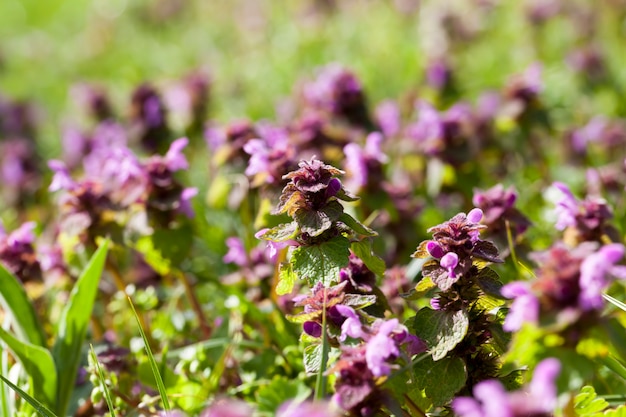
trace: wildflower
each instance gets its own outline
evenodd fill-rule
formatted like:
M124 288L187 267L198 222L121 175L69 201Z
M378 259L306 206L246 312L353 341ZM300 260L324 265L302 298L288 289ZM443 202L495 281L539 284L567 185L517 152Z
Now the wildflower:
M372 124L369 118L364 91L360 82L354 74L337 64L332 64L323 68L320 72L316 80L304 86L303 94L306 102L314 108L326 111L333 115L343 117L350 123L357 126L368 127Z
M467 213L460 213L442 224L428 229L428 232L433 234L433 240L422 242L413 256L418 257L425 257L429 255L435 258L437 262L423 265L423 276L430 276L433 281L442 291L446 291L463 276L469 272L475 258L491 262L502 262L498 255L496 247L490 242L479 239L479 232L487 226L479 224L483 215L481 210L476 208Z
M23 224L18 228L10 233L6 233L3 227L0 226L0 262L19 279L23 282L36 281L41 281L41 267L36 255L33 245L35 239L34 230L37 225L33 222L28 222Z
M563 230L567 229L571 232L567 239L576 243L584 241L595 241L602 242L603 236L613 234L613 231L608 222L613 216L612 212L605 200L598 197L589 196L585 200L581 201L577 200L567 186L560 182L556 182L552 185L563 194L561 199L557 201L555 210L557 215L557 222L555 226L558 230Z
M548 358L539 363L535 369L532 380L525 389L512 392L507 392L498 380L488 380L478 383L473 390L474 397L458 397L452 401L452 407L459 417L500 417L551 416L557 403L557 392L555 384L555 380L560 371L560 362L554 358Z
M298 403L287 401L278 408L276 415L278 417L329 417L338 416L337 411L333 407L331 402L313 402L307 401Z
M364 149L355 143L350 143L344 147L344 153L346 157L345 165L349 176L347 185L350 189L357 190L365 187L370 183L378 183L382 177L382 166L387 160L386 155L382 152L381 147L383 139L383 135L378 132L372 132L367 137Z
M154 152L162 148L167 141L169 134L169 129L166 118L166 110L159 94L155 88L148 84L143 84L133 92L131 100L131 113L130 117L132 125L132 129L143 147L150 152Z
M602 293L612 282L611 277L626 279L626 267L615 264L624 256L624 246L620 244L609 244L596 251L597 246L596 242L586 242L571 250L561 243L544 252L532 255L540 264L536 279L530 282L513 282L504 286L501 291L504 296L515 299L504 324L504 330L511 331L519 329L523 323L528 322L538 324L539 319L549 322L553 320L562 325L569 325L585 317L593 317L602 307Z
M260 138L250 139L242 148L250 157L245 173L247 175L254 178L253 185L259 185L265 183L277 185L279 184L284 174L295 168L295 163L293 159L295 152L294 146L290 144L288 134L286 129L276 127L268 125L260 125L258 128Z
M518 194L512 186L507 189L501 184L497 185L485 191L478 190L474 190L473 203L476 207L480 208L483 212L482 224L486 225L490 234L499 237L500 241L507 242L507 221L509 224L513 240L525 232L530 225L530 221L520 212L514 206Z
M394 101L386 100L379 104L375 112L377 124L382 132L386 137L391 137L395 136L400 132L401 126L401 116L399 107Z
M200 417L249 417L254 414L252 408L242 400L227 399L219 399L212 404L200 413Z

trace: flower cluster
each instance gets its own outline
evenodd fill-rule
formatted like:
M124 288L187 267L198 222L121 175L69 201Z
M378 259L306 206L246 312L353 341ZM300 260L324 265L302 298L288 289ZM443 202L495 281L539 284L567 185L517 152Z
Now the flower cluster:
M561 243L554 246L545 252L535 254L534 257L540 264L536 279L529 281L515 281L504 286L501 291L504 296L515 299L504 323L505 330L511 331L518 330L526 322L536 324L555 324L562 327L577 323L586 323L589 319L594 320L603 305L602 294L612 281L612 277L626 279L626 266L616 265L624 255L624 246L620 244L608 244L596 250L597 244L587 241L572 249ZM572 337L578 337L577 333Z

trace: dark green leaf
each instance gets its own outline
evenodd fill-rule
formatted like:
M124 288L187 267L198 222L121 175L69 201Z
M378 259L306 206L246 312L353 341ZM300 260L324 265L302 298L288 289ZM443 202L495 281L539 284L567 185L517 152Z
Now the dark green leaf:
M94 254L77 281L62 312L57 336L53 351L54 360L58 373L57 401L55 411L60 415L65 415L74 385L81 356L82 347L91 315L108 250L109 241L105 240Z
M440 360L460 342L461 342L467 333L469 322L467 312L463 310L452 312L441 310L435 310L425 307L418 311L414 319L414 328L416 335L425 341L431 352L434 361Z
M386 268L385 263L381 258L372 253L372 244L370 239L366 239L356 242L352 242L351 248L355 255L361 259L369 270L375 274L379 276L383 276L385 272Z
M285 262L280 263L279 276L279 280L276 286L276 295L283 295L291 293L293 289L297 277L293 270L291 263Z
M56 402L57 388L57 370L53 358L48 350L39 346L20 340L0 327L0 337L14 356L19 360L28 375L32 378L33 384L31 391L35 397L39 398L47 407L53 407Z
M165 275L169 272L172 265L180 265L188 256L193 241L191 238L193 231L190 224L186 223L179 228L157 229L151 236L145 236L139 239L136 244L136 249L143 254L147 263L155 269L159 274Z
M349 249L350 243L348 239L343 236L337 236L318 245L308 246L300 246L293 251L291 262L292 262L294 272L302 279L306 279L312 287L317 282L322 282L324 286L329 286L338 281L340 269L348 265L349 259Z
M294 217L301 231L308 234L313 237L318 236L327 230L331 228L335 221L339 219L343 212L343 206L338 201L334 200L329 202L326 206L319 210L310 209L306 207L297 210Z
M46 417L58 417L44 405L36 399L31 396L22 390L5 377L0 374L0 379L18 394L22 398L30 404L41 416Z
M20 281L0 264L0 300L0 304L7 314L10 314L18 338L38 346L45 347L45 336L32 304L28 298L23 286Z
M419 388L425 389L426 396L431 399L435 406L441 406L446 405L465 384L467 379L467 373L464 361L457 357L448 357L435 362L432 358L427 358L417 363L414 367L414 372L416 376Z
M501 289L502 285L498 274L493 270L489 268L482 268L478 273L475 278L477 284L486 295L500 299L504 299L501 293Z
M338 220L342 222L347 226L359 235L363 235L369 237L373 237L378 235L378 233L368 227L364 225L347 213L343 212Z

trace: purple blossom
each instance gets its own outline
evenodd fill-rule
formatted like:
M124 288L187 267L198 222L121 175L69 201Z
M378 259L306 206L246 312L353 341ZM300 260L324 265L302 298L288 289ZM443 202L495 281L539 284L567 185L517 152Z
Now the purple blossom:
M332 407L332 403L326 402L313 402L307 401L299 403L288 401L280 406L276 413L276 417L332 417L338 415L336 410Z
M54 173L51 183L48 189L51 192L62 190L68 191L74 188L76 185L75 181L72 179L68 169L64 162L57 160L51 160L47 162L49 167Z
M503 329L510 332L518 330L522 327L523 323L537 323L539 318L539 300L532 292L527 282L516 281L503 286L500 293L505 297L514 299L503 325Z
M212 404L200 413L200 417L249 417L253 415L253 411L250 406L241 400L225 399L219 399Z
M364 335L361 322L355 310L348 306L339 304L334 307L339 314L346 318L341 327L341 335L339 340L343 342L348 336L354 338L362 338Z
M377 333L373 337L367 341L366 353L365 354L367 364L373 375L379 377L379 376L388 375L391 369L387 361L398 356L399 352L396 341L390 336L394 332L399 325L398 319L392 319L381 323Z
M450 66L442 59L432 59L426 69L426 78L428 85L437 90L441 90L445 88L449 83L452 77Z
M579 297L580 306L585 310L601 309L603 305L602 293L610 284L609 276L614 276L621 279L626 279L626 266L614 265L621 260L624 254L624 247L622 244L614 243L602 247L599 251L588 256L582 263L580 269L580 283L581 291Z
M7 234L0 223L0 262L11 272L23 282L41 280L41 268L34 249L33 244L36 238L34 232L36 226L36 222L26 222L12 232Z
M178 211L186 216L191 219L196 215L191 204L191 199L198 194L198 189L195 187L189 187L183 189L180 196Z
M185 156L182 150L188 145L189 141L185 136L176 140L171 144L169 149L165 156L164 155L163 161L170 171L174 172L176 171L188 169L189 165Z
M243 244L242 240L236 237L230 237L226 239L226 244L228 248L228 252L224 256L222 259L224 263L233 263L241 267L247 266L248 262L248 258L247 253Z
M585 153L589 144L595 142L602 140L603 132L608 128L608 120L602 116L595 116L586 125L572 132L570 136L570 140L573 148L577 153Z
M406 134L411 138L415 140L421 151L428 155L432 155L437 153L443 149L444 127L442 119L440 115L434 107L426 102L420 101L415 105L418 112L418 120L414 123L408 126Z
M364 148L355 143L349 143L344 148L344 153L346 157L345 167L349 177L349 182L346 184L349 189L359 189L367 186L370 172L380 171L380 166L388 160L387 156L382 152L381 147L384 138L382 134L378 132L372 132L367 136Z
M378 105L375 112L377 123L384 135L388 137L396 136L400 132L401 126L401 117L400 110L396 102L389 100L385 100Z
M533 377L529 385L519 391L507 392L498 380L488 380L478 383L473 390L474 397L459 397L453 400L452 407L459 417L521 417L533 415L551 415L557 403L557 393L555 381L560 371L560 362L554 358L548 358L539 363L535 369Z
M459 262L459 258L457 254L453 252L449 252L443 256L440 260L440 266L447 270L450 278L456 278L456 274L454 271Z

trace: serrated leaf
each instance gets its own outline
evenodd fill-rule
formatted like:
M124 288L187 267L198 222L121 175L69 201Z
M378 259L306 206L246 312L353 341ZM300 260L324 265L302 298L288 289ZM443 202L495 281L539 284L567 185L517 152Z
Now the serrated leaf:
M308 234L313 237L321 235L325 231L331 228L334 222L338 220L343 212L343 206L337 201L333 200L320 210L316 210L305 207L299 209L295 211L294 219L297 223L301 231Z
M369 237L373 237L378 235L378 233L368 227L364 225L360 222L347 213L343 212L340 217L339 220L351 229L358 234L363 235Z
M27 295L21 282L2 265L0 264L0 295L0 304L7 314L11 315L13 325L19 339L23 340L38 346L45 347L45 336L32 304Z
M435 406L442 406L447 404L455 395L458 391L464 387L467 379L467 372L465 364L461 358L455 357L448 357L438 361L428 358L419 362L414 366L414 370L417 380L418 386L424 389L428 398L430 398Z
M386 268L385 262L379 257L373 254L371 240L366 239L356 242L352 242L351 248L355 255L360 258L368 269L375 274L379 276L384 275Z
M584 386L574 400L574 408L577 415L582 416L588 416L599 412L605 409L609 406L608 402L602 398L598 398L593 386Z
M320 367L321 361L322 343L317 343L305 347L304 350L303 360L305 371L309 374L314 374L318 372Z
M416 250L411 256L411 257L420 259L427 258L431 256L429 252L427 250L427 243L430 241L422 241L419 245Z
M293 251L291 261L294 271L300 279L306 279L311 286L320 281L325 286L329 286L338 281L341 268L347 266L349 261L349 249L350 243L348 239L343 236L337 236L329 240L317 245L298 247Z
M421 297L425 295L434 289L437 288L435 284L431 279L430 277L426 276L421 279L417 284L415 288L415 297L417 298Z
M454 312L450 312L442 310L435 310L425 307L418 311L414 319L414 329L417 336L426 342L432 355L434 361L440 360L460 342L461 342L467 333L469 322L468 315L465 310L459 310Z
M48 350L44 348L18 339L0 327L0 337L14 356L18 359L33 382L31 389L32 394L39 399L45 405L52 408L55 404L57 399L57 370L53 358Z
M55 344L52 352L58 373L57 403L54 411L60 415L65 415L74 385L78 368L81 358L82 346L86 336L87 329L98 290L98 286L104 267L108 251L109 241L105 240L96 251L81 274L70 294L69 300L66 304L61 314L60 323Z
M475 277L477 284L484 293L492 297L500 299L505 299L501 293L502 284L499 275L495 271L490 268L482 268Z
M288 223L283 223L268 230L258 237L262 238L260 239L276 242L283 242L292 239L294 239L297 234L298 230L298 226L296 222L292 222Z
M376 302L376 295L348 294L346 294L342 302L343 305L349 306L357 308L364 308L373 304Z
M283 295L291 293L293 289L297 277L293 270L292 265L287 262L281 262L279 270L279 280L276 286L276 295Z

